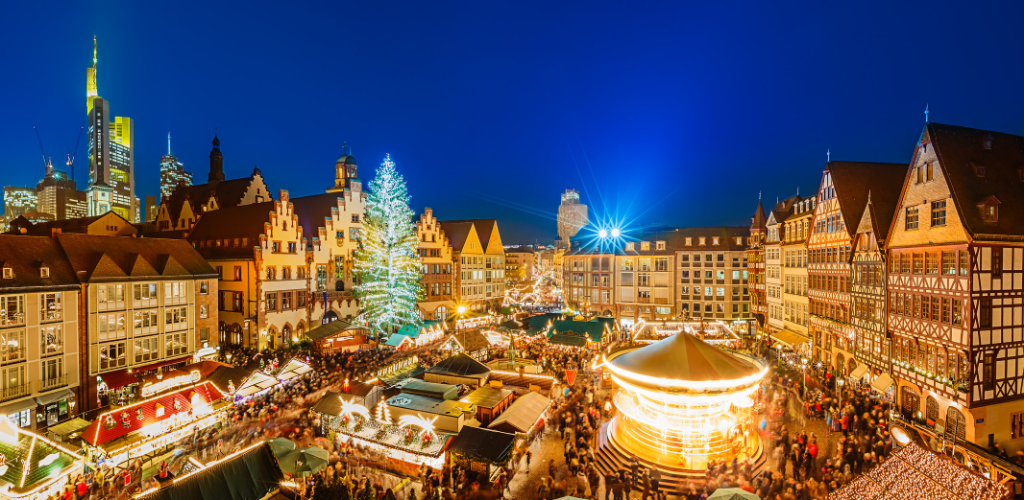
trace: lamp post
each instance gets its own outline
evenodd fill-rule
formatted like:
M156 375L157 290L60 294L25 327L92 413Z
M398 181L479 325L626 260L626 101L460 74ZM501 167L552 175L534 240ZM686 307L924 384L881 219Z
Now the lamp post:
M461 321L466 310L466 308L464 305L460 305L457 309L458 313L458 318L456 324L456 333L458 333L461 329Z
M807 358L801 358L801 366L803 374L803 381L802 379L803 386L802 393L802 397L806 397L806 378Z

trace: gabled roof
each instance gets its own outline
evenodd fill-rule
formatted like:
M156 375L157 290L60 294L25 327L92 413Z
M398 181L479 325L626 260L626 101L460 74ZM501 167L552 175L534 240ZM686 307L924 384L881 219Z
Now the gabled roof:
M833 161L828 163L827 168L832 178L832 184L835 190L846 231L850 236L854 235L866 205L869 191L882 194L890 192L894 186L902 186L903 182L906 177L907 165L896 163L852 162Z
M360 325L356 325L340 320L336 320L309 330L305 334L310 340L314 341L321 340L348 329L359 330L364 330L367 328Z
M9 267L14 271L13 279L0 279L0 286L6 291L22 290L65 289L76 289L80 283L74 270L56 239L40 236L28 236L0 234L0 268ZM43 278L40 271L43 266L49 268L49 278Z
M303 229L303 236L311 242L313 237L318 236L320 228L326 228L326 218L332 217L332 209L338 208L338 199L345 195L341 191L294 198L289 200L293 205L293 209L299 224ZM338 222L348 222L346 221L334 221Z
M215 183L212 187L209 183L177 187L165 202L171 219L179 219L185 200L188 200L194 212L199 215L198 205L206 205L211 197L216 196L220 209L238 206L255 177L248 177L223 181ZM265 197L271 198L269 191Z
M985 239L984 235L1024 235L1024 184L1019 170L1024 167L1024 137L1004 133L929 122L920 140L931 141L965 228L974 239ZM984 221L976 205L992 195L1000 202L998 222L993 224ZM975 165L985 166L984 178L975 174ZM985 149L985 141L991 137L991 148Z
M785 220L789 215L793 213L793 210L796 203L803 199L798 195L795 195L780 201L775 205L770 213L769 217L774 217L774 223L778 223Z
M204 213L192 229L188 236L188 242L193 243L208 240L247 238L247 244L236 247L198 247L197 249L205 258L232 257L253 257L253 247L259 245L259 236L265 233L265 223L270 222L270 213L275 210L275 201L264 202L220 209Z
M488 428L506 432L529 433L535 423L539 420L550 404L550 399L535 392L529 392L517 399L488 426Z
M280 488L280 484L285 478L269 445L263 441L256 445L231 455L220 461L210 463L205 467L186 474L180 474L173 482L169 482L156 489L138 496L138 500L176 500L186 498L190 500L257 500L270 497L272 493Z
M571 332L584 336L594 342L600 342L602 338L605 328L605 322L599 321L557 320L553 322L553 334L564 334Z
M61 234L56 237L80 281L85 282L96 280L123 279L128 276L133 279L150 278L183 277L194 278L218 276L216 272L188 242L181 240L74 234ZM144 260L144 264L137 263L139 259ZM155 270L156 274L146 274Z
M31 225L26 234L40 236L51 236L53 229L58 229L63 233L86 233L90 225L107 216L112 216L121 220L125 226L132 226L132 224L115 212L111 211L97 216L64 219L37 223Z
M759 200L758 205L754 215L750 229L752 230L761 229L765 229L766 221L766 217L763 205L760 199Z
M890 227L899 206L900 190L894 189L890 186L885 186L877 195L874 191L870 191L868 203L862 216L870 219L871 226L878 244L880 248L884 248L889 232Z
M466 243L470 233L474 226L471 222L459 221L439 221L438 224L448 239L449 243L454 251L461 252Z
M481 349L487 349L490 344L487 338L478 330L465 330L454 334L453 333L453 338L461 345L466 352L472 352Z
M513 450L516 438L515 434L469 426L465 426L450 444L449 452L463 455L475 460L480 460L497 464L504 464L510 456Z
M186 414L191 411L193 400L192 395L198 395L201 401L208 405L223 397L217 387L207 381L155 398L148 399L131 405L116 408L98 416L82 434L83 440L95 446L99 445L141 430L148 425L164 420L175 414L181 413ZM162 414L157 411L162 407Z

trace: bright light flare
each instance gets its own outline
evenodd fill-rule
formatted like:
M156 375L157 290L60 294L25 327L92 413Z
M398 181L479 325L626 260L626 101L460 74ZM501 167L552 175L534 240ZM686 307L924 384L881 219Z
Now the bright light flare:
M605 229L600 229L598 233L598 236L601 238L607 238L608 236L608 231Z
M620 230L617 228L613 228L611 231L611 236L614 238L618 238L621 234Z

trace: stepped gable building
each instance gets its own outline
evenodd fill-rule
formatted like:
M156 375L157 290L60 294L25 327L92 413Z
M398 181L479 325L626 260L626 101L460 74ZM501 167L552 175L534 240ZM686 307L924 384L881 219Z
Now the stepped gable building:
M358 302L352 294L353 282L352 255L358 247L363 216L365 209L366 193L362 191L355 158L348 153L346 144L344 153L335 163L335 184L322 194L290 199L298 222L303 229L304 248L310 263L309 288L311 294L309 306L309 322L315 325L341 319L351 320L359 314Z
M210 170L207 183L190 185L180 184L173 188L171 195L163 198L155 222L157 231L188 231L204 213L224 208L251 204L273 200L259 169L255 167L250 177L226 180L223 168L223 156L221 152L219 139L216 134L212 142L213 148L210 154Z
M833 367L839 376L849 375L858 365L853 356L855 333L851 323L851 305L850 288L853 256L852 243L865 208L870 191L884 191L886 186L899 183L905 171L905 165L892 163L848 162L829 161L822 175L810 235L807 240L808 256L809 299L811 312L810 331L814 348L814 359Z
M188 234L188 241L216 270L219 280L219 314L218 337L222 342L256 349L275 348L288 340L297 340L308 328L307 298L309 269L304 232L286 191L281 189L278 200L255 203L210 211L203 215Z
M454 253L452 245L430 207L426 207L416 224L416 230L419 243L419 255L423 265L423 275L421 282L424 292L424 300L418 303L423 318L441 321L446 321L449 315L457 311L453 289L456 285L454 270Z
M1024 137L957 126L929 123L923 129L905 176L887 239L889 312L887 328L893 337L893 370L898 386L897 400L904 414L920 413L948 435L986 446L998 441L1011 455L1024 447L1024 377L1024 340L1022 310L1024 293Z

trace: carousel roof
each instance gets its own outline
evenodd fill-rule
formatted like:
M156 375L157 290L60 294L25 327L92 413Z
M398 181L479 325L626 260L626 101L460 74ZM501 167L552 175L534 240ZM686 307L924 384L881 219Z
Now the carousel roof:
M646 346L620 355L608 361L613 366L636 374L659 378L686 381L715 381L739 379L755 375L760 372L761 368L686 333L679 333Z

